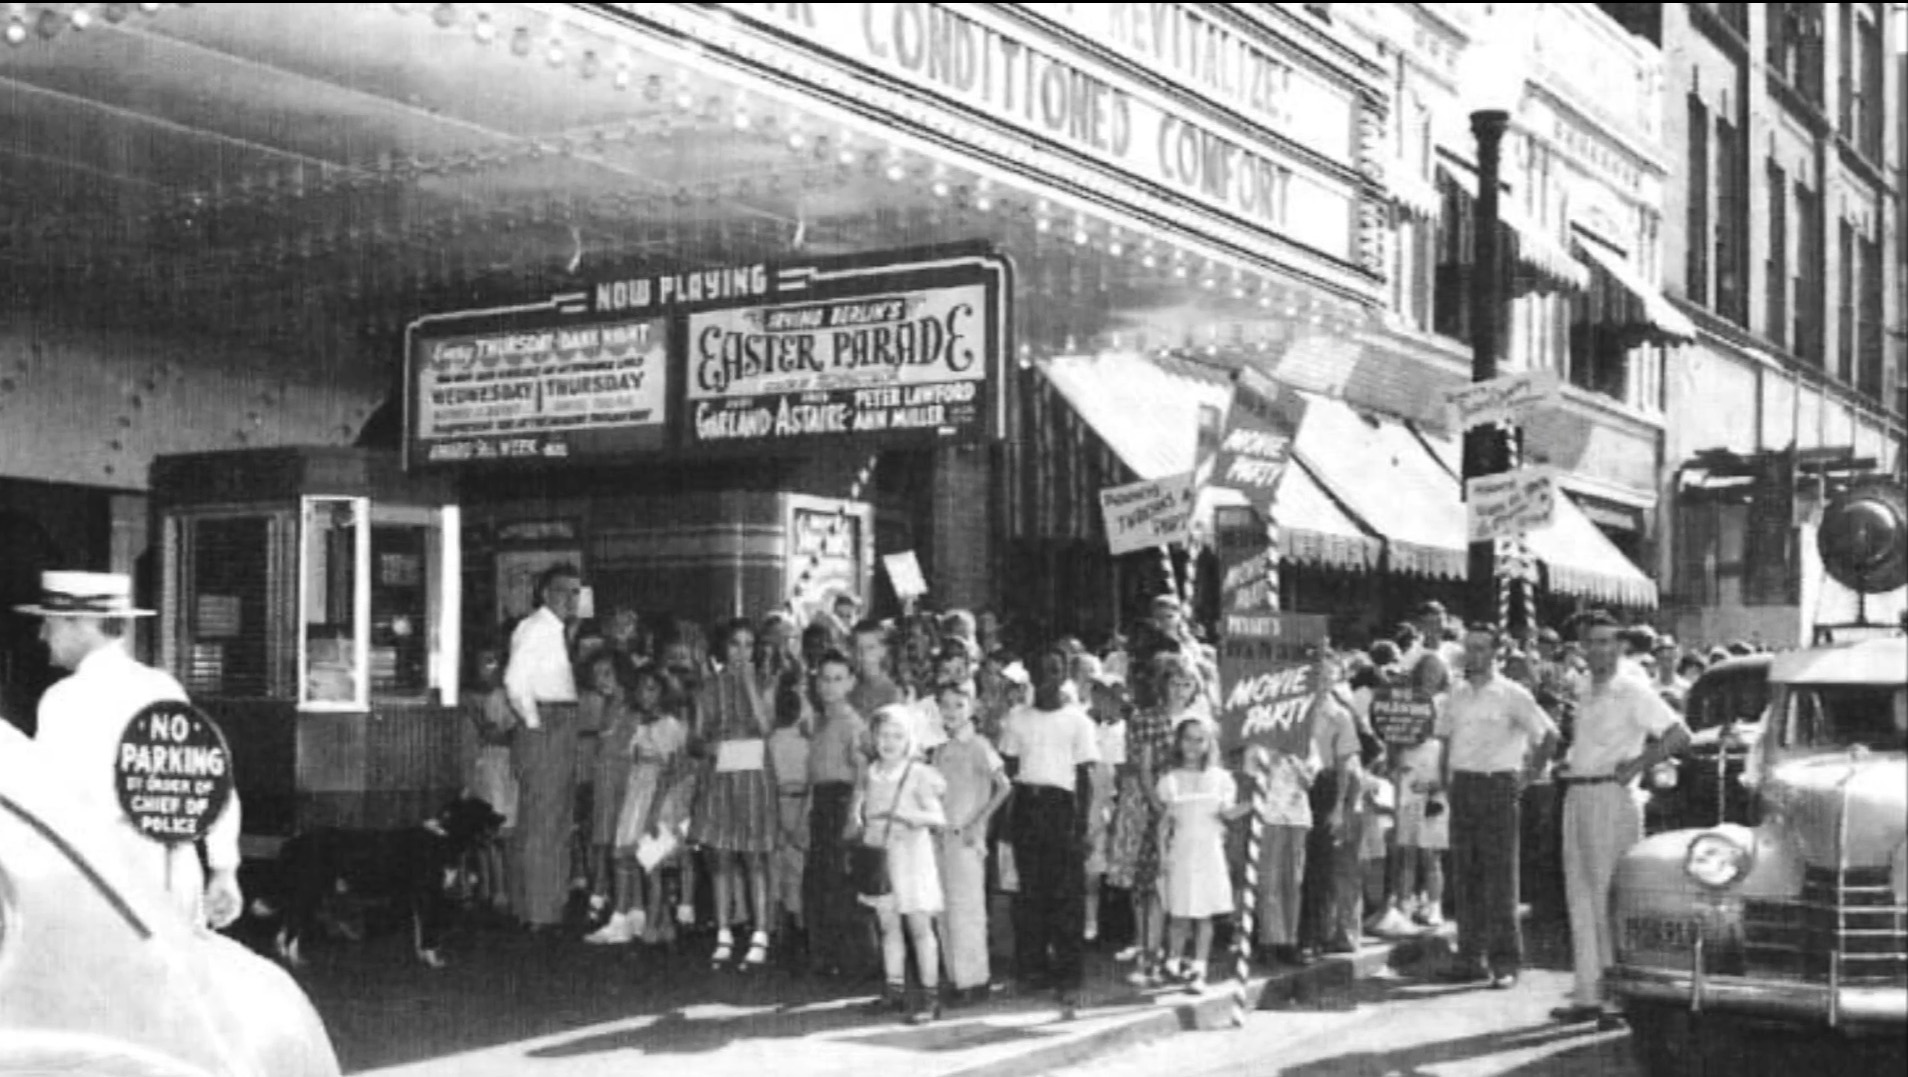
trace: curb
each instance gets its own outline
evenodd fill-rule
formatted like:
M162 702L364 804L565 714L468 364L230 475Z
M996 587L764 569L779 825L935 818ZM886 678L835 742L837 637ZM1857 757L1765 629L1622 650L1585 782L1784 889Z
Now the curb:
M1204 997L1170 1006L1158 1006L1104 1029L1015 1056L956 1071L946 1077L1035 1077L1188 1031L1231 1029L1232 996L1229 981ZM1373 976L1387 969L1415 964L1447 951L1452 930L1449 926L1433 934L1377 944L1352 955L1330 955L1309 968L1287 968L1249 980L1246 995L1248 1010L1276 1009Z

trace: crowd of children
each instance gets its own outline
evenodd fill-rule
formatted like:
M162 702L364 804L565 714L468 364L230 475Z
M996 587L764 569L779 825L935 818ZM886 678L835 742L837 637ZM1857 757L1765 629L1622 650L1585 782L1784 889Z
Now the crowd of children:
M625 628L583 643L577 768L580 796L575 854L592 944L674 944L679 934L713 925L712 963L748 971L778 960L824 977L881 975L885 989L869 1010L924 1022L990 993L1002 935L989 916L1010 909L1014 977L1025 987L1054 990L1064 1012L1079 1007L1083 947L1102 937L1102 915L1131 908L1130 984L1141 989L1204 989L1217 920L1235 913L1236 835L1261 786L1264 806L1258 942L1278 958L1298 959L1308 847L1317 863L1317 819L1390 817L1389 781L1369 781L1340 757L1360 750L1355 732L1340 738L1333 708L1353 701L1329 667L1309 720L1322 731L1301 757L1256 753L1237 776L1221 764L1211 657L1162 610L1165 629L1129 649L1117 637L1102 657L1068 640L1024 663L1002 648L989 622L964 614L910 617L898 625L854 621L845 608L799 632L785 616L722 626L711 649L692 626L673 626L651 641ZM468 709L479 741L470 786L509 816L515 796L507 746L513 725L492 655L482 655ZM1335 877L1391 855L1437 845L1423 807L1404 812L1413 844L1392 854L1378 825L1338 829ZM510 864L490 864L488 893L507 912ZM1348 921L1329 911L1327 937ZM857 864L886 868L876 883Z

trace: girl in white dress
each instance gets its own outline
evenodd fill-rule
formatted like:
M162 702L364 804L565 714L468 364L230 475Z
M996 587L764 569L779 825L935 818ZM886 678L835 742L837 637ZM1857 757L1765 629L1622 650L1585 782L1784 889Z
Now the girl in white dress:
M871 1012L886 1013L907 1009L906 988L907 945L911 937L923 987L908 1016L909 1024L925 1024L940 1016L939 994L940 948L934 920L946 910L933 832L946 826L944 803L947 782L935 768L914 759L913 717L907 704L895 704L875 712L873 732L877 758L866 772L851 812L851 826L865 842L886 847L891 892L877 897L862 896L859 901L875 910L880 928L887 991L871 1007Z
M1175 767L1159 779L1157 793L1163 807L1164 853L1162 857L1162 890L1168 919L1168 978L1181 979L1192 993L1204 991L1213 934L1212 917L1234 912L1234 900L1225 847L1226 825L1250 812L1250 804L1238 804L1233 776L1217 765L1217 743L1207 722L1198 717L1182 720L1175 729ZM1193 937L1193 959L1189 966L1180 963L1190 933Z

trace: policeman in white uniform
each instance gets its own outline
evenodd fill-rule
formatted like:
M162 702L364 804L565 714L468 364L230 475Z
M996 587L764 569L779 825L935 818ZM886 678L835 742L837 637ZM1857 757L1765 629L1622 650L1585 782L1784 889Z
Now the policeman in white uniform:
M113 573L43 572L40 601L15 609L42 618L41 639L48 647L52 664L73 672L46 691L39 705L36 739L41 766L99 823L120 837L127 863L147 872L153 883L168 890L182 913L195 922L222 929L237 919L244 907L238 879L241 813L235 793L204 839L209 880L191 844L165 846L142 835L121 807L115 786L115 753L128 722L146 706L161 701L187 702L185 691L172 676L137 662L124 646L130 619L153 614L132 607L130 577Z

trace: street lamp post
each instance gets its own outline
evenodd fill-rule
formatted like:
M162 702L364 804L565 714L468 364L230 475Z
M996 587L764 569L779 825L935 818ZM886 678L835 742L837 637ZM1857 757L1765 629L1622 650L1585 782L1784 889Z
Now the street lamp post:
M1463 60L1463 94L1476 147L1477 179L1470 292L1472 383L1486 382L1498 377L1498 347L1501 321L1508 298L1504 291L1499 203L1502 149L1512 113L1523 93L1527 38L1519 38L1513 19L1516 5L1490 4ZM1469 617L1487 623L1499 620L1496 542L1487 540L1469 544L1467 573ZM1463 432L1463 480L1503 473L1512 467L1510 438L1505 427L1488 423Z

